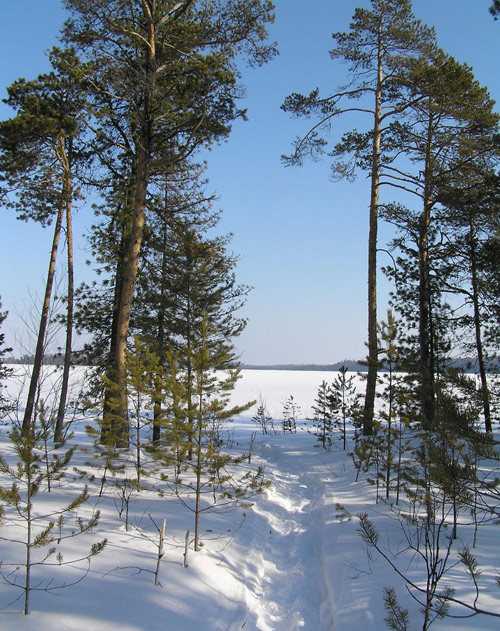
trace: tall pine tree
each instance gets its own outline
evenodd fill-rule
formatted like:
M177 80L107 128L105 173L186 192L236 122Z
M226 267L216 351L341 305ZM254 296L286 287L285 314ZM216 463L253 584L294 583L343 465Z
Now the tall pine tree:
M330 51L332 59L341 59L349 64L349 76L347 84L327 96L320 96L318 88L307 95L293 94L286 99L282 107L296 116L316 116L318 121L305 136L295 141L295 152L284 160L288 164L300 164L305 156L322 154L329 143L319 135L320 128L329 129L338 117L354 113L367 115L367 123L364 132L355 131L345 134L332 153L344 159L332 165L333 176L342 177L353 177L358 168L370 173L368 264L368 370L364 409L364 434L372 434L378 361L377 344L377 244L380 184L381 176L387 156L383 154L384 137L390 121L403 113L412 101L405 88L409 59L422 54L429 54L435 44L433 31L424 26L412 15L412 6L410 0L371 0L371 9L356 9L349 32L333 34L337 46Z

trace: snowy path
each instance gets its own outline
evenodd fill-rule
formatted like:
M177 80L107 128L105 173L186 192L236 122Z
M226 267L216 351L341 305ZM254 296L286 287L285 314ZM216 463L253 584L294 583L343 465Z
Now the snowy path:
M253 585L252 591L246 588L246 602L251 618L244 628L252 630L251 622L255 630L266 631L308 629L320 631L327 628L332 629L332 612L324 612L322 604L326 601L318 565L321 561L323 544L322 525L323 488L314 482L311 473L296 473L296 461L299 456L292 453L281 454L279 460L281 469L276 468L278 446L263 449L263 456L267 462L266 470L272 481L272 486L256 504L251 516L253 533L252 541L247 544L250 552L244 572L247 585ZM321 621L328 617L328 624ZM238 629L237 623L232 628Z
M230 627L230 631L294 631L301 629L312 631L335 631L333 603L324 565L325 552L324 517L327 488L322 479L325 473L324 466L315 471L311 466L311 452L297 451L297 443L292 440L262 444L261 457L272 485L255 503L254 507L248 513L244 529L239 538L241 566L235 569L243 580L241 613Z
M357 622L367 631L371 628L370 621L361 609L357 612L351 601L354 583L352 566L341 551L343 537L354 538L356 525L350 521L344 524L344 518L335 507L342 499L338 489L349 484L338 472L332 471L328 455L320 449L311 449L313 442L306 440L307 448L293 437L289 439L262 443L261 457L272 485L257 501L248 514L244 529L240 534L238 545L247 548L240 551L241 566L233 568L242 578L243 587L239 595L242 599L239 615L228 630L263 631L336 631L347 627L337 624L348 614L350 623ZM343 612L342 601L350 603L347 611ZM349 487L345 492L352 499L352 491Z
M202 519L203 548L198 554L191 553L188 570L181 566L186 515L179 503L166 503L154 493L135 498L132 506L131 523L143 524L146 537L133 527L128 533L122 525L116 528L116 508L111 498L99 504L102 514L100 532L109 539L107 550L96 559L82 587L69 588L57 605L42 592L33 594L34 616L20 617L18 608L0 619L0 631L10 631L13 614L18 631L43 631L55 627L67 631L188 631L341 631L353 628L375 631L364 613L362 594L353 592L352 572L342 549L362 549L356 530L356 519L344 522L335 507L337 502L348 504L350 511L360 486L354 487L352 470L337 450L326 452L320 448L314 436L302 432L288 436L258 437L255 443L254 462L265 466L265 478L271 481L271 486L255 500L242 523L240 509L227 516L208 515ZM158 524L166 513L168 517L169 546L161 570L161 585L152 586L151 571L155 564L154 535L145 516L151 513ZM248 444L247 429L241 437L242 444Z

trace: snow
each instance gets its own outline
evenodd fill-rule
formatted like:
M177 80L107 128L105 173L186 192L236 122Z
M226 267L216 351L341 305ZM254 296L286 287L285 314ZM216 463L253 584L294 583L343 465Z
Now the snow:
M305 421L322 379L331 382L336 373L293 371L244 371L231 402L237 404L262 397L278 426L283 403L291 393L301 407L304 418L296 434L256 435L250 468L262 465L271 484L248 508L201 515L202 549L197 553L190 549L187 568L183 567L185 530L193 530L193 516L173 495L160 496L155 489L135 493L131 498L128 532L118 516L119 502L111 485L106 486L104 498L97 498L96 486L90 486L91 500L79 513L87 518L93 508L102 511L99 525L93 532L70 539L64 550L65 559L84 554L91 544L107 537L108 545L91 563L89 574L77 585L54 591L34 591L31 596L31 614L23 616L22 598L0 612L0 631L198 631L380 631L384 629L383 587L394 586L402 605L410 610L410 631L422 628L418 606L409 596L401 580L375 551L368 552L359 534L358 513L367 513L380 533L381 544L398 553L397 562L412 579L419 581L419 570L403 551L404 543L392 506L375 499L375 490L362 479L357 482L352 461L337 441L330 451L322 449L316 438L305 430ZM480 605L500 612L500 591L493 581L500 568L497 526L487 524L479 529L478 547L474 551L482 569ZM432 628L444 631L493 631L499 620L485 615L467 619L436 620ZM229 447L235 453L244 453L256 428L251 410L232 423ZM70 582L83 576L85 566L36 567L34 586L38 581ZM60 483L51 493L42 493L39 500L43 507L64 505L81 487L82 482L71 478ZM7 521L0 530L0 556L4 575L13 569L2 564L21 562L19 547L11 542L14 529ZM473 601L471 583L457 565L446 580L457 587L457 595ZM159 586L154 586L158 539L157 525L167 518L165 555L160 564ZM0 608L20 594L0 580ZM1 427L1 453L11 462L13 449L7 438L8 424ZM83 421L74 423L75 441L80 445L88 444ZM88 457L79 450L72 464L82 465ZM466 544L471 540L468 526L458 529ZM12 393L21 382L13 378L9 385ZM73 372L75 384L82 375L81 369ZM54 383L55 373L46 383Z

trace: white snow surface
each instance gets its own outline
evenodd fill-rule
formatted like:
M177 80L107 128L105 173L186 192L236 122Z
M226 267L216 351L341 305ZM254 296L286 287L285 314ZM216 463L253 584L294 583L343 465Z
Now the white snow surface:
M367 512L380 533L381 544L397 554L396 563L417 582L424 577L404 552L404 541L390 504L375 501L374 490L363 478L356 482L354 464L338 442L329 450L324 450L301 422L296 434L256 435L250 468L262 465L271 487L253 499L253 506L224 513L206 513L200 518L203 547L199 552L190 551L188 568L183 567L184 537L187 529L193 530L193 515L172 495L161 496L153 489L131 497L129 531L118 517L117 499L109 485L100 499L95 486L90 486L91 500L80 512L84 518L94 506L102 512L96 531L71 539L64 558L86 552L90 544L107 537L107 548L92 560L90 572L78 585L53 591L32 591L30 615L23 616L22 598L0 611L0 631L381 631L386 628L382 596L384 586L393 586L410 615L409 631L421 629L419 606L410 597L402 581L376 552L368 553L358 533L358 513ZM235 404L262 396L279 427L282 405L291 393L307 417L322 379L331 382L336 373L245 370L232 399ZM498 526L486 525L479 530L478 543L474 551L483 570L479 603L485 608L500 611L500 590L494 583L500 565ZM497 617L477 616L470 618L436 620L432 628L444 631L492 631L499 628ZM237 454L247 450L255 426L251 411L231 423L228 448ZM71 582L83 573L82 567L39 567L35 569L34 587ZM6 575L13 570L2 564L21 562L20 547L11 541L17 534L7 522L0 529L0 570ZM83 482L67 478L37 500L44 506L60 506L72 498ZM475 592L463 569L456 565L447 578L464 600L473 601ZM166 517L166 553L161 561L159 586L153 585L158 535L156 527ZM0 579L0 608L19 596L20 592ZM83 429L88 419L73 424L75 442L82 446L90 443ZM12 462L12 448L7 438L8 424L4 424L0 435L2 454ZM460 530L456 549L471 542L471 529L465 525ZM82 464L88 456L78 451L72 464ZM75 382L83 375L80 368L73 372ZM12 393L19 383L12 379L9 387Z

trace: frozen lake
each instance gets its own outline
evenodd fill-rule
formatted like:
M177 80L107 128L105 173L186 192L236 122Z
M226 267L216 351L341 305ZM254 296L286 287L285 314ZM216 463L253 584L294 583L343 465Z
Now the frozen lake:
M270 415L275 419L281 419L283 407L290 395L293 395L295 402L300 406L302 418L312 416L311 408L317 395L318 389L323 380L331 384L339 374L338 371L312 371L290 370L242 370L242 376L233 393L232 402L236 404L241 404L247 401L263 399ZM355 375L354 383L358 392L364 393L364 382L358 373L348 371L347 376ZM248 412L253 415L255 407Z

